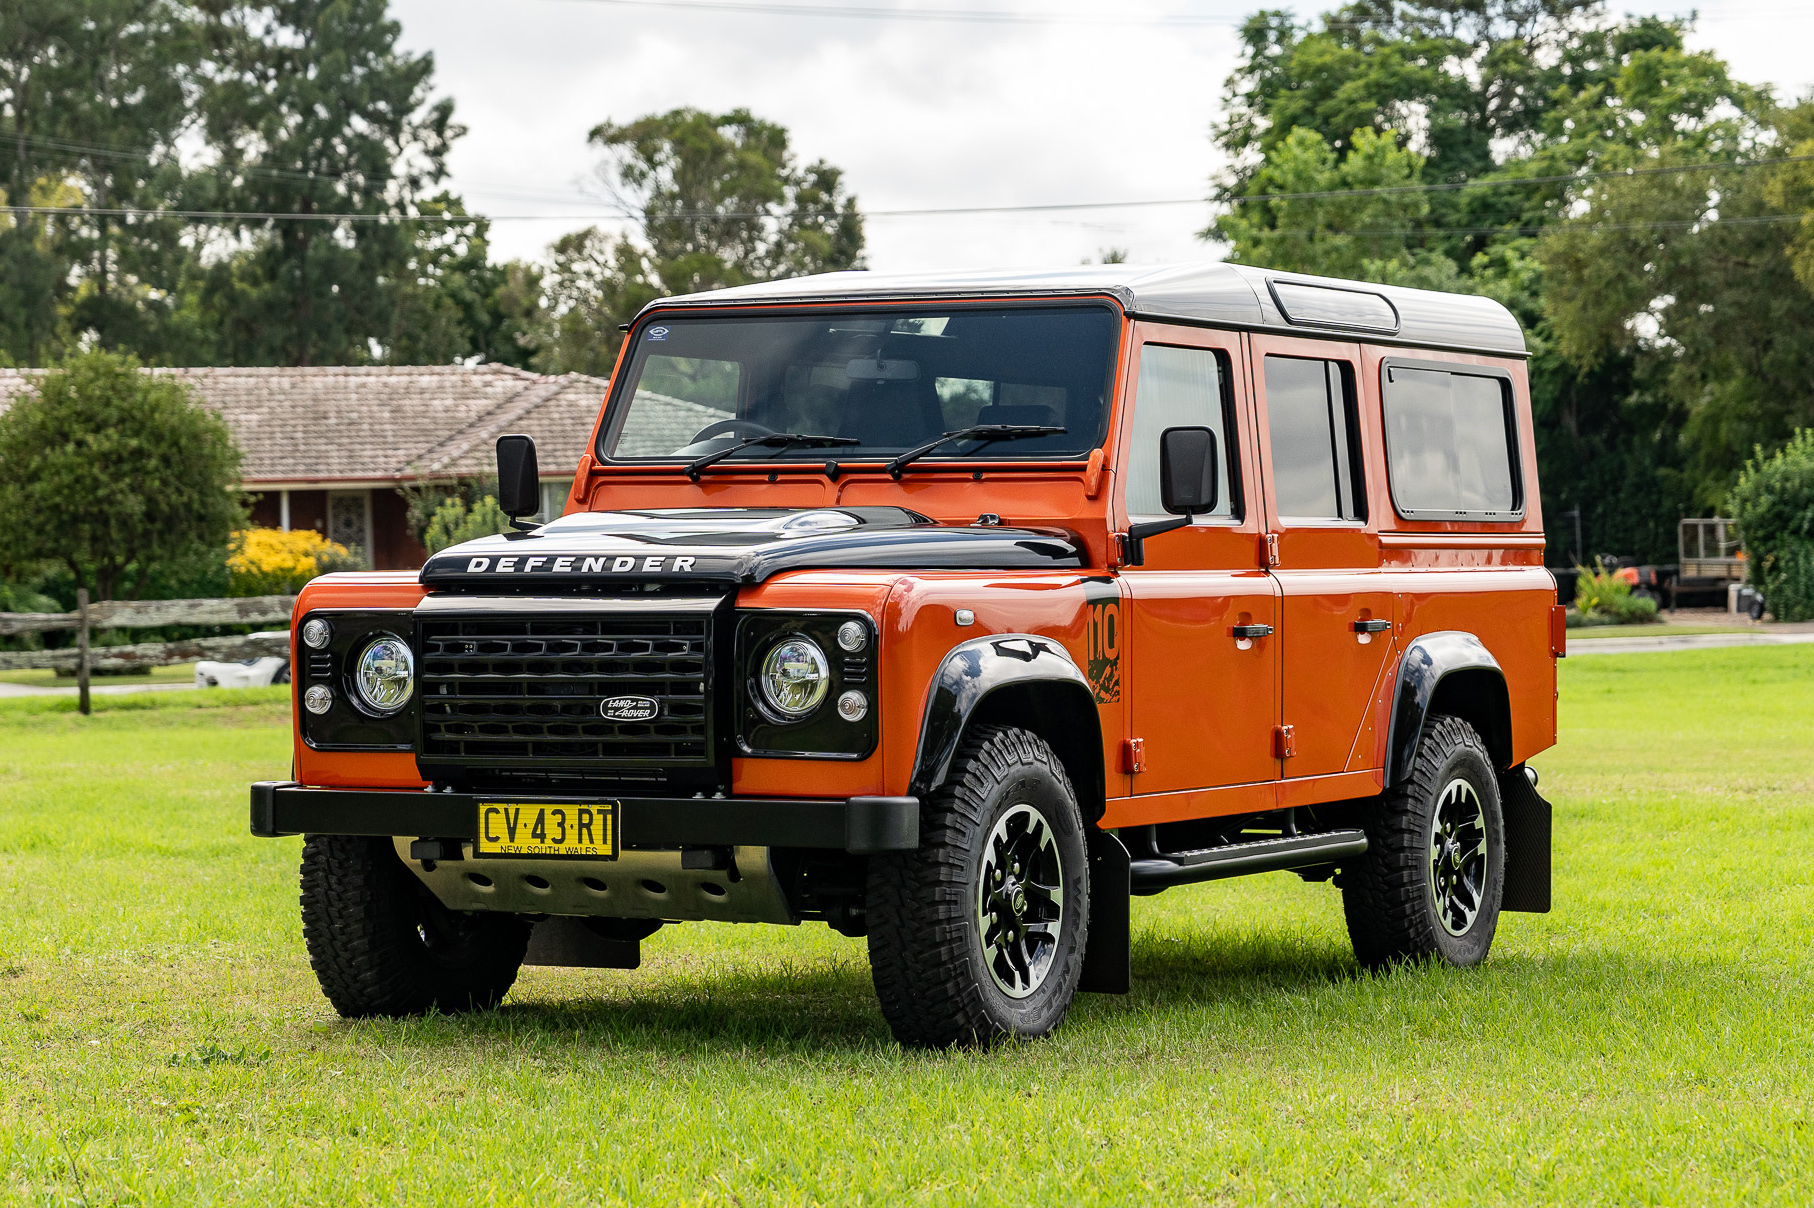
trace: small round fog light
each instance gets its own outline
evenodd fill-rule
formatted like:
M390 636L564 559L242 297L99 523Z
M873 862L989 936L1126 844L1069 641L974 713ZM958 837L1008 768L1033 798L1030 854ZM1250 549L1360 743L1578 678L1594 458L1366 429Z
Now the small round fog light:
M862 651L867 646L868 636L866 628L858 621L847 621L841 625L837 631L837 643L845 652L855 653Z
M849 690L840 695L837 702L837 707L840 717L849 722L858 722L866 716L869 709L869 702L862 692L855 690Z
M301 641L308 647L319 650L327 645L331 636L331 627L325 619L317 617L309 619L303 626L301 632Z
M330 689L322 685L314 685L307 689L304 695L304 704L309 711L315 714L324 714L330 709L333 703L333 694Z

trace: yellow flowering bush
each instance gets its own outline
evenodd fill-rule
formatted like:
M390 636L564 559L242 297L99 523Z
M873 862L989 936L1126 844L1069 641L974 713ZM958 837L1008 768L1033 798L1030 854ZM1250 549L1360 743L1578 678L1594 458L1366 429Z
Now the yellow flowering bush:
M285 594L293 594L314 577L332 570L355 568L357 561L345 546L331 541L312 529L285 531L269 528L255 528L235 533L227 564L230 577L230 595L242 597Z

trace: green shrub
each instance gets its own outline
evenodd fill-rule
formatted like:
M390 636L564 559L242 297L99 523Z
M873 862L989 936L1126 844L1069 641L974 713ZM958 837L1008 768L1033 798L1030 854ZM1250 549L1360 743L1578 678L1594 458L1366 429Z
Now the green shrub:
M1578 574L1575 593L1575 607L1583 616L1598 615L1617 618L1625 602L1630 598L1631 585L1597 561L1595 570L1589 571L1581 566L1576 568Z
M1656 618L1658 603L1653 597L1633 595L1631 583L1618 576L1617 571L1597 561L1594 572L1578 567L1575 596L1576 626L1588 626L1602 624L1631 624L1653 622Z
M0 414L0 565L60 564L99 601L144 597L157 570L195 562L211 567L222 588L229 533L243 524L244 513L237 485L241 456L222 418L190 396L180 379L141 373L136 359L97 352L75 355Z
M476 538L502 533L510 530L509 518L502 512L494 496L486 495L475 501L470 508L458 498L450 497L444 500L434 512L426 528L424 543L431 554Z
M1767 458L1759 445L1754 458L1747 463L1729 497L1728 508L1743 533L1751 581L1764 595L1770 610L1779 621L1799 621L1814 618L1814 429L1798 429L1785 446Z

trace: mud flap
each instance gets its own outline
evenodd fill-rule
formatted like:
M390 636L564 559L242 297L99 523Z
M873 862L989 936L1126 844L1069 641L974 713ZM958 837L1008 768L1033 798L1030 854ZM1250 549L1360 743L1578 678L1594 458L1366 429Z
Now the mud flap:
M1539 795L1521 764L1499 777L1502 815L1505 828L1506 858L1502 911L1548 913L1551 909L1551 882L1552 806Z
M1131 989L1131 961L1130 860L1128 852L1114 833L1090 828L1086 837L1090 876L1090 920L1082 970L1078 990L1082 992L1125 994Z

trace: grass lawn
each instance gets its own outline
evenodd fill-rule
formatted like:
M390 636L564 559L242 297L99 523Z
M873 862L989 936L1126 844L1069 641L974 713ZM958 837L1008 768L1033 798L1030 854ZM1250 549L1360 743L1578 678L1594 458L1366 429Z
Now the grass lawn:
M348 1025L318 995L300 943L294 875L300 841L248 838L244 783L287 772L287 706L270 696L208 710L106 707L93 717L0 704L0 1198L42 1203L1000 1203L1805 1203L1814 1173L1814 646L1598 657L1564 664L1562 744L1537 762L1557 811L1556 913L1507 917L1485 968L1360 976L1351 959L1336 891L1279 873L1136 901L1135 993L1084 997L1055 1038L981 1054L905 1054L892 1044L871 998L863 946L814 923L791 929L689 924L654 936L636 973L528 969L501 1010L475 1017Z

